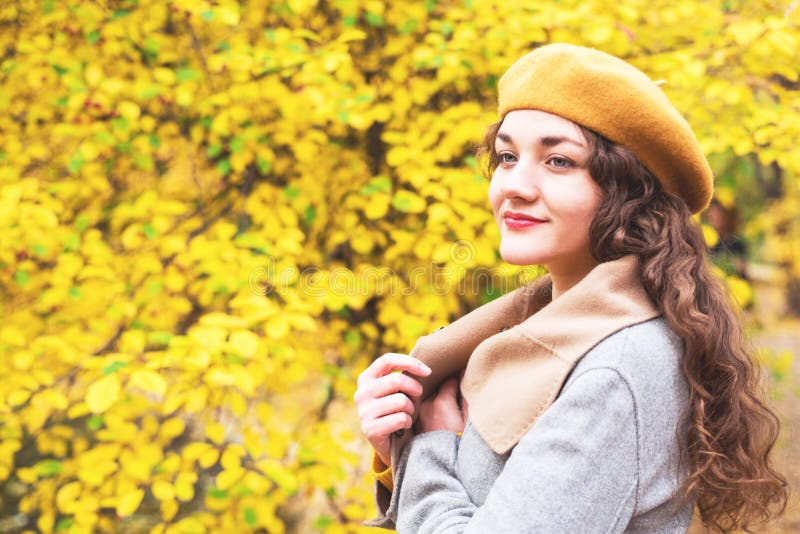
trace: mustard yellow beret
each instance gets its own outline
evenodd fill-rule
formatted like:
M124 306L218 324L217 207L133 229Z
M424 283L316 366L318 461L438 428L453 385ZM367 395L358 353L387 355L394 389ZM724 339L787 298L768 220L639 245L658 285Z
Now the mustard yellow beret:
M654 173L666 190L682 197L694 214L708 206L713 190L713 173L689 124L671 103L658 85L642 72L623 60L598 50L569 44L558 43L540 47L517 60L500 78L498 86L498 109L501 119L507 112L518 109L536 109L557 115L584 126L629 149Z

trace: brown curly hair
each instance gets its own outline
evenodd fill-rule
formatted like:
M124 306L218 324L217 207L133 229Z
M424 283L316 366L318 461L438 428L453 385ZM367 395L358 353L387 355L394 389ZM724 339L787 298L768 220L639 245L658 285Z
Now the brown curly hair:
M724 532L741 529L746 531L783 513L788 499L788 482L772 466L770 455L779 434L780 421L766 404L759 375L760 369L745 344L742 323L726 290L713 273L702 232L682 199L664 190L657 179L630 150L578 124L590 145L589 173L603 191L601 205L590 226L590 241L594 258L599 262L610 261L634 253L640 258L643 285L672 330L678 334L684 343L683 372L690 389L687 442L684 451L688 454L689 472L684 484L684 499L695 500L700 518L708 528ZM502 120L489 126L482 143L476 147L475 156L486 160L483 170L489 180L501 161L493 148Z

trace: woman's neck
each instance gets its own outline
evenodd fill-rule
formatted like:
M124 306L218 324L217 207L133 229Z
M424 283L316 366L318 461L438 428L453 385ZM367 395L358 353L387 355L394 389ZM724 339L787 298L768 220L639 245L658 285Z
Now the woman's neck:
M569 264L563 263L557 265L551 264L546 265L551 277L553 290L552 295L553 301L572 287L585 277L591 270L599 264L595 259L590 256L589 258L575 258L570 261Z

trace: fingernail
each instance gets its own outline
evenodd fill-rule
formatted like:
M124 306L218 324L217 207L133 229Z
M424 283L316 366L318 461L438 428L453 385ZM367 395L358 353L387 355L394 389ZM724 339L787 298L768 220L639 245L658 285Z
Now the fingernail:
M420 363L420 367L426 374L430 374L432 371L432 369L423 363Z

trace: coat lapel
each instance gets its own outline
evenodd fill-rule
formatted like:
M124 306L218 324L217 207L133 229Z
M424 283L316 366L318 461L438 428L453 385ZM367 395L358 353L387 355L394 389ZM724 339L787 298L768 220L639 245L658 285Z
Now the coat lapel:
M621 329L657 317L659 313L641 285L638 260L634 255L597 265L585 278L552 302L550 276L541 277L528 285L484 305L447 326L418 340L410 354L431 366L432 374L422 380L424 390L423 398L435 391L438 383L467 367L460 389L469 403L470 418L477 431L494 451L502 454L511 449L531 427L540 414L551 404L577 361L600 341ZM408 432L393 443L393 449L398 452L410 436Z
M469 360L461 387L463 394L468 401L470 418L477 431L495 452L504 453L514 446L531 427L542 412L552 404L571 371L580 358L606 337L626 327L646 321L660 315L640 282L638 259L632 255L599 265L577 284L513 328L488 338L476 347Z

